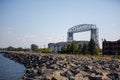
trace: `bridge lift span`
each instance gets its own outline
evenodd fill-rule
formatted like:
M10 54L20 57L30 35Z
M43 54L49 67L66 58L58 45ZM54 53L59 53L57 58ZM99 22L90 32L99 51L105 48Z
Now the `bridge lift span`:
M99 47L98 33L98 27L97 29L96 25L90 24L82 24L74 26L68 30L67 35L67 40L68 42L72 42L73 40L73 33L83 32L87 31L91 31L91 37Z

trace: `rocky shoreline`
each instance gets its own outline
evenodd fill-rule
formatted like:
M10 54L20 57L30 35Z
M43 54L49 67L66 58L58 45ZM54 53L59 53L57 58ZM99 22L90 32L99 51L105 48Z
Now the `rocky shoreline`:
M103 58L87 57L71 55L57 54L47 54L49 53L43 54L26 53L20 52L5 52L4 56L10 58L10 59L25 65L24 66L26 67L26 71L24 75L21 79L22 80L120 80L120 60L107 59Z

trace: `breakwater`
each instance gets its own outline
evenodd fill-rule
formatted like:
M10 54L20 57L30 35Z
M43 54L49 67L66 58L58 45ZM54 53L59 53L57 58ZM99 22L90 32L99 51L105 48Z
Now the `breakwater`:
M11 52L7 52L3 55L6 57L10 58L10 59L25 65L24 66L27 68L27 69L24 75L21 79L24 80L58 80L120 80L120 61L118 60L109 59L101 58L89 57L81 56L58 54L41 54L27 53Z

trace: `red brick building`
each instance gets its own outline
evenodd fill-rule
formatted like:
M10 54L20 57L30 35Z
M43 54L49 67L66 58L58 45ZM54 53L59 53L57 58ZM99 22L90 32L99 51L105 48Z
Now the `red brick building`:
M103 55L113 55L117 54L120 55L120 39L117 41L108 41L104 40L102 44L103 46L102 47L102 51Z

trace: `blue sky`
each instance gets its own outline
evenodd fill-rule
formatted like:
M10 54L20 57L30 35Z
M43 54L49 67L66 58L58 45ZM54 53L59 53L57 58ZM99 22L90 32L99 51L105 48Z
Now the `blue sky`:
M99 37L100 47L101 45L101 38L105 38L112 41L120 39L120 1L118 0L0 0L0 47L6 47L10 46L19 47L31 47L29 46L33 43L34 43L40 46L38 47L47 47L47 43L66 41L67 39L67 33L68 29L76 25L81 24L96 24L96 25L99 29ZM90 36L90 31L86 32L78 33L74 34L74 40L89 40Z

